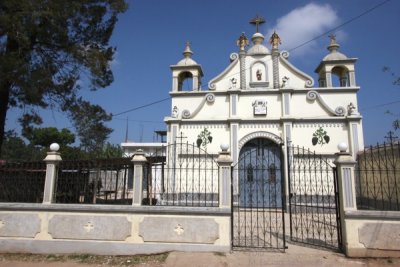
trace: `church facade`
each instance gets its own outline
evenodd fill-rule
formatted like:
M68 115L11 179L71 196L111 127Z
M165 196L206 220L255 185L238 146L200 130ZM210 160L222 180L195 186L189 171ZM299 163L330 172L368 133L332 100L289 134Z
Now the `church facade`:
M239 161L240 155L250 148L278 145L282 147L282 161L287 157L284 147L291 145L300 146L331 158L338 151L337 144L345 142L353 156L363 148L362 118L357 109L357 93L360 88L356 83L355 74L355 66L356 58L349 58L340 52L335 36L331 35L327 54L316 67L317 81L291 64L288 57L289 53L278 48L281 42L279 35L275 31L270 38L268 48L265 43L264 36L259 32L257 23L257 31L251 38L251 43L243 33L237 40L238 52L230 54L230 63L225 70L209 81L207 90L203 88L201 81L203 75L202 66L192 59L191 47L188 43L183 53L184 58L172 67L171 115L165 118L167 126L167 143L182 142L194 143L211 154L216 154L221 150L220 145L228 146L234 164ZM183 90L183 84L190 82L191 90Z

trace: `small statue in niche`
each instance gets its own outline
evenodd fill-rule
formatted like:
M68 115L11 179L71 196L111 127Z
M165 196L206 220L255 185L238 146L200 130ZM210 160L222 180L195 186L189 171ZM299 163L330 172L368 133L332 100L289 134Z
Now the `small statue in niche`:
M176 105L175 107L174 105L172 112L172 116L171 114L172 118L177 118L178 116L179 110Z
M261 81L262 77L262 73L260 69L259 68L256 72L256 76L258 81Z
M235 89L236 88L237 80L236 78L232 78L230 79L231 85L230 89Z
M282 78L282 84L281 88L284 88L288 86L289 84L289 77L285 76Z

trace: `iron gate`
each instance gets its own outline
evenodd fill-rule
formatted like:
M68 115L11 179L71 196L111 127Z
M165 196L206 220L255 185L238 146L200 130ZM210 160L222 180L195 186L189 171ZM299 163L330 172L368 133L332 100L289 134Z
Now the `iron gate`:
M336 168L332 166L327 157L303 148L297 147L287 147L288 160L289 192L290 228L290 235L292 241L329 248L337 249L341 249L341 239L339 211L339 204Z
M283 185L281 152L281 146L267 139L259 139L250 140L245 146L241 149L238 162L232 169L232 248L268 248L285 249L285 236L283 204Z

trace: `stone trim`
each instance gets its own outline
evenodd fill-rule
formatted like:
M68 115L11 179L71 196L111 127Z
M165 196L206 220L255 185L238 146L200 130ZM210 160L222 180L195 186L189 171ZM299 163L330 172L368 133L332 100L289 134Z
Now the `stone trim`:
M365 210L350 210L344 212L345 218L351 219L370 220L389 221L393 220L398 221L400 220L400 212L398 211L385 211Z
M243 146L249 141L256 138L266 138L271 140L278 144L280 144L282 143L282 139L278 136L270 132L259 131L257 132L251 133L243 137L239 142L239 146L238 150L240 151Z
M141 214L163 214L186 215L196 215L219 216L230 216L231 212L231 209L212 207L188 207L144 206L116 205L115 206L109 205L63 204L47 204L45 205L33 203L0 203L0 211L37 211L62 212L103 213L118 213Z

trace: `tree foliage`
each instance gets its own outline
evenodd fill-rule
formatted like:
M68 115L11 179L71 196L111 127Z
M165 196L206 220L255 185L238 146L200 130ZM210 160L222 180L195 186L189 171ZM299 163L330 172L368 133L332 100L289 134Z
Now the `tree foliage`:
M54 127L49 127L45 128L34 128L26 131L24 137L28 139L31 145L43 147L47 148L53 143L57 143L61 146L66 146L71 144L75 142L75 135L65 128L60 131Z
M108 44L119 13L124 12L127 6L124 0L70 0L66 1L48 0L1 0L0 5L0 146L3 139L7 110L11 107L16 107L24 110L25 114L20 121L24 128L33 123L38 124L42 123L40 117L35 111L35 107L48 108L57 108L75 118L76 106L82 101L79 97L80 84L87 84L90 89L94 90L108 86L114 80L110 65L115 49Z

